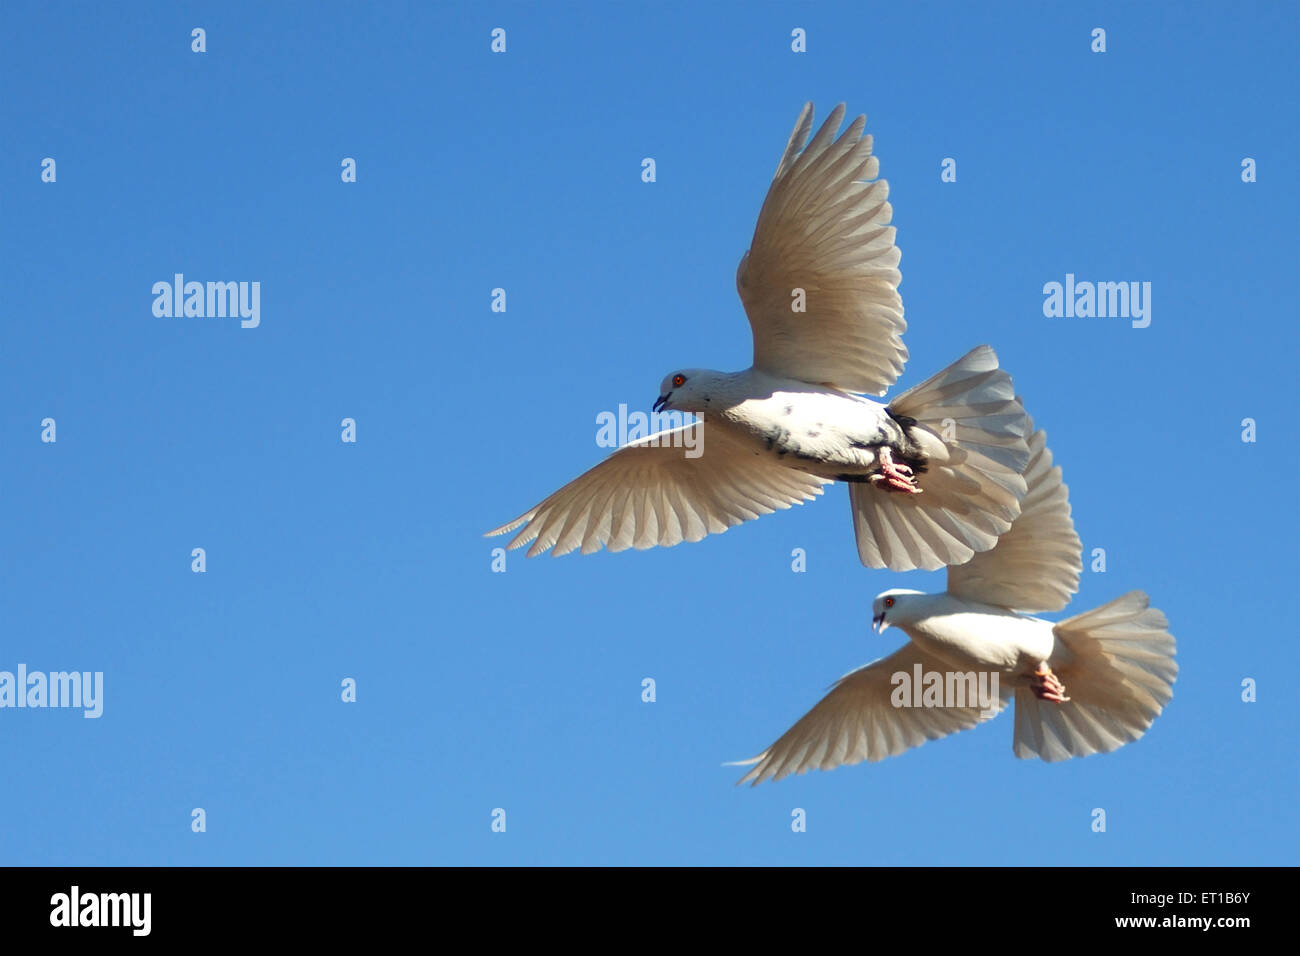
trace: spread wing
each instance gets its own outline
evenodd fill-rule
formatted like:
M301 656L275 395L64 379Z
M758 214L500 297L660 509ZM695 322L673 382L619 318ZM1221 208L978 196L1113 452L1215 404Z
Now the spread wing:
M1052 456L1045 443L1045 433L1038 429L1029 438L1030 461L1024 473L1027 487L1020 514L991 550L978 553L966 563L948 567L948 593L964 598L1023 611L1055 611L1064 608L1077 590L1082 567L1081 542L1073 526L1067 486L1063 484L1061 468L1052 466Z
M891 698L898 686L893 675L904 672L912 680L915 665L920 663L923 673L949 671L953 669L910 642L892 654L856 670L841 678L827 695L761 755L741 764L757 764L738 782L755 784L814 769L828 770L865 761L879 761L926 742L971 727L1001 711L1010 697L1011 688L1001 688L989 714L983 716L977 704L967 707L894 707Z
M580 548L585 555L605 547L612 551L668 546L722 532L735 525L815 498L828 480L784 466L729 437L726 432L698 422L629 443L513 521L488 533L489 537L519 530L508 546L511 550L532 542L526 556L533 557L552 547L554 557Z
M814 113L810 102L801 113L761 209L751 247L740 262L736 283L753 331L755 367L776 375L813 383L827 383L849 391L881 395L896 381L908 357L901 338L906 326L898 287L900 253L894 242L887 182L877 177L879 160L871 154L872 137L863 135L866 117L860 116L836 139L846 108L837 106L805 149ZM803 290L805 311L796 311L796 289Z

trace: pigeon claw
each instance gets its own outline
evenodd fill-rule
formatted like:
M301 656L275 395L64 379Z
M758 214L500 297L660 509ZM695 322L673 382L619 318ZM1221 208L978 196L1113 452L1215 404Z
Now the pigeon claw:
M879 471L867 477L873 486L884 491L890 491L913 494L919 494L923 490L917 487L913 469L905 464L893 462L889 446L880 446L877 452L877 464Z
M1059 703L1064 703L1071 699L1065 695L1065 687L1044 661L1039 666L1032 676L1030 688L1038 699Z

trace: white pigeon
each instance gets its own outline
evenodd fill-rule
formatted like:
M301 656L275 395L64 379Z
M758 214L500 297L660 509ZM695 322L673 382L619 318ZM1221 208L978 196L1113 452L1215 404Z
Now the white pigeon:
M812 103L806 104L798 119L759 215L751 246L740 262L736 283L753 332L753 366L735 373L686 368L665 377L653 409L697 413L703 420L631 442L521 516L488 535L518 531L509 548L530 544L529 555L678 545L813 498L831 481L848 482L860 558L865 565L901 571L956 565L993 546L1019 513L1028 456L1028 419L992 349L983 345L885 406L860 394L883 395L896 380L908 355L900 339L905 328L888 192L861 115L837 138L845 107L837 105L811 142Z
M1019 518L993 549L948 570L948 590L943 595L898 589L882 592L873 603L873 627L897 626L912 639L895 653L841 677L828 694L763 754L735 765L756 764L739 782L759 783L797 773L883 759L989 719L1015 698L1013 751L1018 758L1037 757L1050 762L1111 751L1142 736L1170 699L1178 668L1166 618L1139 590L1057 624L1016 612L1062 610L1078 587L1082 549L1071 519L1067 492L1040 430L1030 437L1032 460L1026 474L1029 487ZM934 690L933 706L917 706L917 677ZM994 673L998 679L998 695L991 694ZM978 686L991 693L977 701ZM928 674L942 675L940 687Z

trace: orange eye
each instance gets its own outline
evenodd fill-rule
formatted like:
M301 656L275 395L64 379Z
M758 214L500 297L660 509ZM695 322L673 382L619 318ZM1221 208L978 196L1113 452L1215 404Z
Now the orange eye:
M672 381L673 387L679 387L683 385L686 380L685 376L681 374L678 374L673 377Z
M892 608L895 603L895 599L892 597L887 597L884 602L885 608Z

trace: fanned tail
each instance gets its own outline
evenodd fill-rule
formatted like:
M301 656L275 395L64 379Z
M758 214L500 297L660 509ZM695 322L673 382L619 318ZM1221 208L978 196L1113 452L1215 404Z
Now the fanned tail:
M1111 751L1142 736L1172 697L1172 685L1177 677L1176 645L1163 612L1149 606L1147 594L1135 590L1109 603L1054 625L1056 636L1073 653L1070 662L1053 668L1070 698L1065 704L1041 701L1027 688L1016 689L1014 751L1017 758L1037 757L1049 762Z
M1031 458L1027 441L1033 426L1015 393L1009 374L999 368L997 356L991 347L980 346L926 381L903 393L889 405L890 414L915 421L908 431L926 455L925 471L916 477L921 494L891 493L868 483L850 484L850 500L862 564L898 571L918 569L931 570L964 563L976 554L992 548L1018 515L1027 486L1023 474Z

